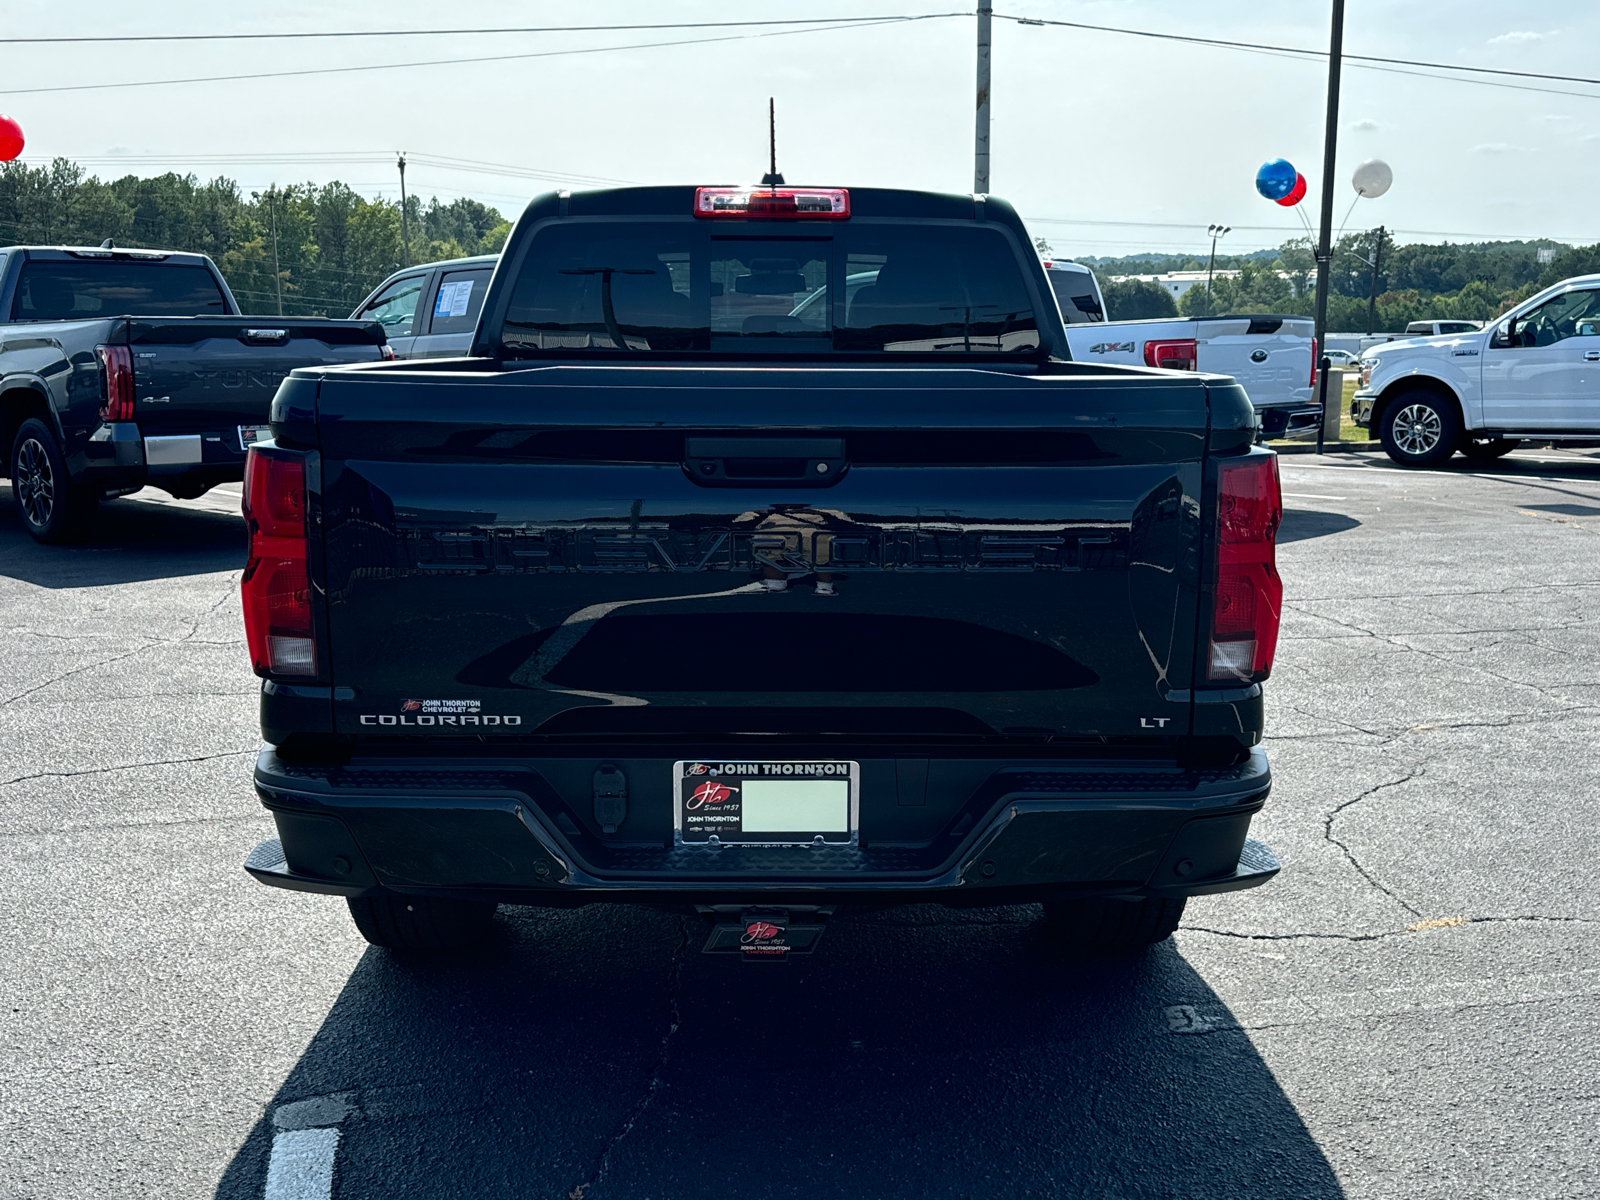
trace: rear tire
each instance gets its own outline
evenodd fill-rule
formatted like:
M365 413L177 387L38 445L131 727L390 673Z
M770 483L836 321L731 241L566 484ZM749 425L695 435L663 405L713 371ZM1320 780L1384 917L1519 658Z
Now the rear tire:
M395 951L436 951L464 948L481 940L488 931L497 906L492 902L416 896L381 892L366 896L349 898L347 902L354 924L369 943Z
M1140 900L1090 898L1044 902L1044 920L1054 934L1069 944L1090 947L1137 950L1164 940L1175 930L1185 910L1186 899L1149 898Z
M10 451L9 465L14 501L25 529L37 542L55 544L76 540L87 532L97 509L98 495L93 489L72 483L65 461L52 430L36 417L22 422Z
M1440 465L1451 457L1461 442L1461 420L1453 402L1428 389L1413 389L1398 396L1385 407L1380 424L1380 437L1386 453L1397 464L1409 467L1431 467Z
M1475 439L1469 437L1463 438L1460 448L1462 454L1470 460L1482 462L1499 459L1518 447L1521 443L1519 439L1494 438L1490 439Z

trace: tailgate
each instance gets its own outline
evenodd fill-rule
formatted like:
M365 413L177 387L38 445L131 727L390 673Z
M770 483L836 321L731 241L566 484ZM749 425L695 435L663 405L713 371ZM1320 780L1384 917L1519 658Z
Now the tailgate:
M1231 376L1244 387L1255 407L1310 403L1312 396L1311 382L1313 322L1308 318L1268 316L1240 316L1203 319L1198 322L1197 370Z
M918 736L1187 733L1202 528L1201 471L1207 426L1207 385L1201 378L1046 377L977 370L549 368L496 375L450 377L398 370L322 378L318 403L326 537L327 626L338 731L350 734L694 735L745 732Z
M377 361L384 338L376 322L270 317L135 319L128 321L135 380L135 412L142 436L225 433L232 452L243 454L237 443L237 426L266 424L273 394L293 368Z

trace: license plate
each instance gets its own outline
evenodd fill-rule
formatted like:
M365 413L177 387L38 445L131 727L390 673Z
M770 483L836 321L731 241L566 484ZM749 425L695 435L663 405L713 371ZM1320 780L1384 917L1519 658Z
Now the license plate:
M238 426L238 434L241 451L246 451L256 442L266 440L271 437L270 426Z
M859 764L837 760L725 761L678 761L674 766L675 826L678 840L686 844L732 843L765 845L850 844L857 840L859 801Z

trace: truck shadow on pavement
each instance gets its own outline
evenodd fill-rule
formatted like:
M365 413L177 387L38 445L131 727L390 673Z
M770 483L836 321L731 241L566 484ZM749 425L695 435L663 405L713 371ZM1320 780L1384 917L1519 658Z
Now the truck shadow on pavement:
M1343 532L1360 527L1361 522L1357 519L1341 513L1327 511L1286 508L1283 517L1276 540L1279 545Z
M1344 1195L1327 1162L1247 1036L1236 1029L1183 1034L1171 1009L1220 1003L1170 941L1131 961L1058 948L1028 907L957 912L932 907L841 911L813 957L777 964L728 962L700 954L705 928L695 917L642 908L597 906L565 913L502 908L488 951L468 960L406 961L368 950L288 1079L227 1169L215 1195L225 1200L261 1197L274 1138L274 1116L294 1102L338 1128L333 1197L538 1197L567 1200L787 1197L1037 1197L1332 1198Z
M0 484L0 575L48 588L67 588L109 585L244 569L247 545L244 523L238 514L128 499L102 503L89 538L66 545L39 545L26 533L7 484Z

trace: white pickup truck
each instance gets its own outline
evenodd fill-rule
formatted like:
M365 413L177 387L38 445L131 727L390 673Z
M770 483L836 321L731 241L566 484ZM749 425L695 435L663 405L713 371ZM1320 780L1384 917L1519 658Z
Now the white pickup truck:
M1081 264L1047 259L1043 264L1057 300L1074 360L1230 374L1244 387L1258 415L1263 438L1315 436L1321 411L1314 390L1314 326L1311 318L1279 315L1231 315L1197 318L1172 317L1129 321L1105 321L1103 298L1093 273Z
M1391 342L1366 351L1362 358L1362 385L1352 400L1351 413L1357 424L1376 430L1389 456L1400 465L1426 467L1442 464L1458 450L1471 460L1492 460L1508 452L1523 438L1557 441L1600 437L1600 274L1567 279L1532 297L1484 330Z

